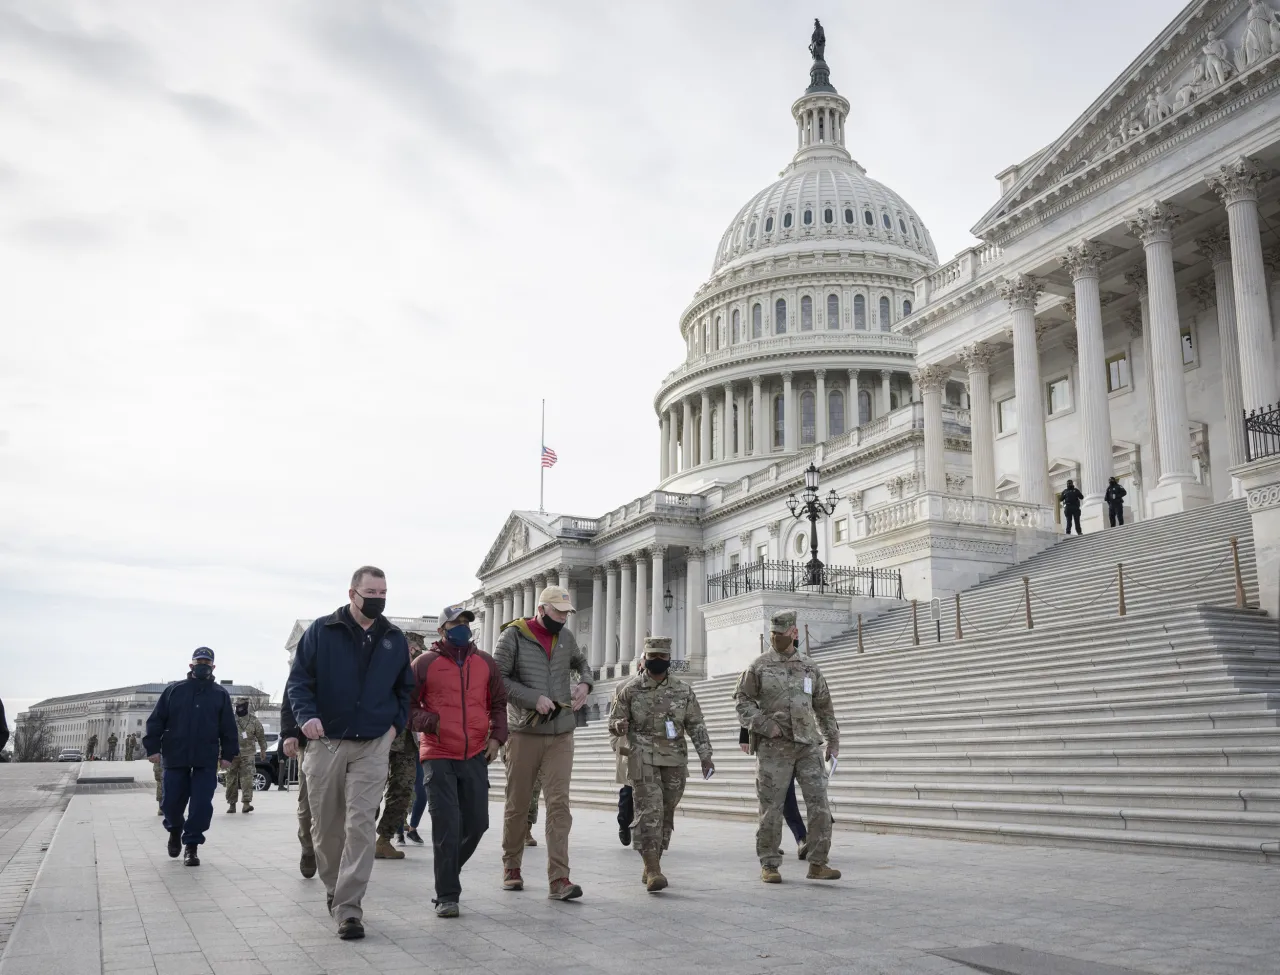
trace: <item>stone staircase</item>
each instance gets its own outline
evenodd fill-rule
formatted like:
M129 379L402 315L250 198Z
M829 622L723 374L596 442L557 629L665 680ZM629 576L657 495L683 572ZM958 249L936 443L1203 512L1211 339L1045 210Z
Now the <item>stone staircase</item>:
M921 621L919 647L913 643L911 608L906 603L863 624L863 654L853 630L813 651L830 683L842 732L840 767L828 786L838 828L1014 843L1041 844L1280 862L1280 636L1276 622L1257 611L1235 609L1235 580L1228 539L1237 535L1246 598L1256 595L1252 535L1244 502L1234 502L1061 542L961 595L963 639L955 639L954 607L945 603L941 644L934 624ZM737 749L738 724L731 698L735 677L725 676L696 685L716 751L717 774L705 783L694 765L681 810L686 815L755 818L753 761ZM574 777L575 803L611 807L617 802L613 758L602 721L578 732ZM1115 563L1124 560L1127 616L1118 616ZM1029 576L1034 629L1027 629L1023 576Z

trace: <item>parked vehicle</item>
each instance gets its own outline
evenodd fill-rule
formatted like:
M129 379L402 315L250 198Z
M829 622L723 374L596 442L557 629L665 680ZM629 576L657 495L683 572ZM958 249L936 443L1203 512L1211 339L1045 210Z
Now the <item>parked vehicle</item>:
M82 751L77 748L62 748L56 760L59 762L82 762Z
M279 779L279 764L280 755L276 747L278 735L274 733L266 733L268 750L266 761L255 755L254 787L255 791L268 791ZM225 786L225 771L218 771L218 784Z

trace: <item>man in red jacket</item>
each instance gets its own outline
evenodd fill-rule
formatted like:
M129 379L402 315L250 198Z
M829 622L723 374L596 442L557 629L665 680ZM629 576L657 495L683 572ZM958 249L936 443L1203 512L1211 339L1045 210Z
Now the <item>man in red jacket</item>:
M421 733L420 756L424 767L432 829L436 894L435 909L437 917L447 918L459 916L460 870L474 852L488 825L488 766L508 736L506 688L495 659L474 646L470 625L475 614L461 606L448 606L440 613L439 640L412 663L417 688L411 706L410 728Z

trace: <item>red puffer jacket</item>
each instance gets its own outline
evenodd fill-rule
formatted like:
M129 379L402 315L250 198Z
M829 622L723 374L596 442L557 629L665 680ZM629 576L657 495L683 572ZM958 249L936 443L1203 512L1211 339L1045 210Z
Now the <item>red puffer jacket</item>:
M507 741L507 693L495 659L471 645L460 649L439 640L412 663L417 688L411 705L410 728L421 733L420 759L467 760L482 752L489 737L501 744Z

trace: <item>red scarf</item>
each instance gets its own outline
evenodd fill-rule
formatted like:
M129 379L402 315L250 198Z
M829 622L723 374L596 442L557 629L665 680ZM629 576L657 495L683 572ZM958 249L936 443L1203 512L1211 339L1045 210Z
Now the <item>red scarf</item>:
M553 645L555 638L542 624L539 618L535 616L526 621L530 631L545 651L549 659L552 657Z

